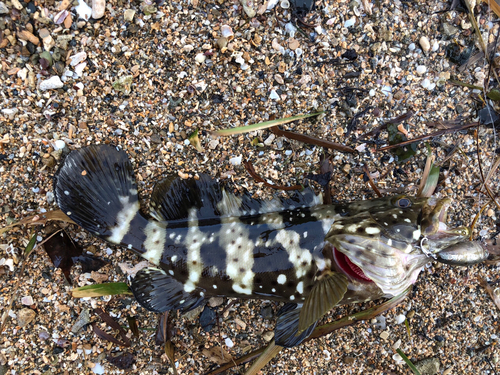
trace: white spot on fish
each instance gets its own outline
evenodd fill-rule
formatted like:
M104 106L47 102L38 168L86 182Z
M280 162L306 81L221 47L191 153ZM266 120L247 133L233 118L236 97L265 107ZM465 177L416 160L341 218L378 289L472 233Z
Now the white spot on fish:
M392 214L393 218L396 219L398 218L397 214Z
M213 287L213 289L217 289L217 285L214 284Z
M130 249L132 249L132 244L128 244L127 248Z
M272 288L272 292L275 293L276 291L276 289L274 288Z
M393 239L388 239L387 242L388 246L392 246L393 241L391 240Z
M175 232L173 232L169 234L169 238L173 240L175 236Z
M283 285L284 283L285 285L286 279L287 281L286 275L282 274L280 274L277 279L277 281L278 283Z
M296 289L298 293L303 294L303 283L301 280L297 285Z
M111 236L108 237L108 241L117 244L121 243L124 237L130 229L130 225L135 216L139 210L139 203L136 199L134 202L129 202L130 198L129 196L119 196L119 198L122 208L117 215L116 219L117 225L111 229Z
M295 296L291 295L293 296L289 296L291 297L289 298L291 301L295 300Z
M351 225L346 226L345 230L349 232L351 232L355 233L359 226L355 224L351 224Z
M170 262L176 262L178 257L177 255L173 255L170 260L172 261Z
M73 213L71 211L67 211L66 214L68 216L69 216Z
M303 237L306 238L307 238L308 234L308 233L306 230L303 234Z
M174 271L172 270L167 271L169 272L169 274L173 276L174 275Z
M405 218L404 221L410 223L411 223L411 220L409 218Z
M367 227L365 230L367 234L376 234L380 233L380 229L376 227Z
M413 234L413 238L414 240L418 240L420 238L421 234L421 233L420 229L418 229L414 231Z
M64 194L68 196L70 195L69 191L66 191L65 189Z

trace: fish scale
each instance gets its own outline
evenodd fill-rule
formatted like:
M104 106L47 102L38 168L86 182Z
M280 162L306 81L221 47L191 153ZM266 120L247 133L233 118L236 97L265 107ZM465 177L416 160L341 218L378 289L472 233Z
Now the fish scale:
M94 145L70 152L55 176L55 195L61 210L82 227L100 238L134 251L155 265L138 272L130 286L138 302L148 310L159 312L170 310L190 311L211 296L270 299L287 303L279 313L275 340L278 345L295 346L308 337L321 317L337 304L358 302L397 295L415 282L422 267L432 256L452 264L470 264L484 259L488 254L481 246L467 240L468 232L461 228L449 231L443 221L450 200L430 198L410 198L403 195L359 202L324 205L310 188L285 198L277 198L268 201L255 199L248 193L236 194L234 187L221 185L207 175L185 180L170 176L159 182L153 190L150 203L151 218L141 212L132 165L126 153L108 145ZM427 241L425 249L420 246L424 237Z

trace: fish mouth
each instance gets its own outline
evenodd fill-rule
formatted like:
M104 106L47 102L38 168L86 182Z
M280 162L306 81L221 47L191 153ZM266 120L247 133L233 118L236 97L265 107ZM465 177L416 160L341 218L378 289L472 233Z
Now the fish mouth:
M445 248L468 239L471 233L469 228L464 226L449 229L446 223L448 215L448 208L451 206L452 200L448 197L437 200L429 200L428 204L422 208L422 219L420 224L422 240L428 252L435 253Z
M356 265L350 260L348 256L344 254L335 248L333 249L333 253L336 264L341 271L349 277L355 280L362 282L369 283L374 282L369 278L367 277L360 267Z

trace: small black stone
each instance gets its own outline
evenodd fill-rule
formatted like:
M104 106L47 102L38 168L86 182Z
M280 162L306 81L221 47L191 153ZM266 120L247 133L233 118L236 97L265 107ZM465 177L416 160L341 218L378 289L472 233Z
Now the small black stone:
M261 315L263 319L265 319L269 320L273 318L274 313L272 307L269 305L268 305L261 308L260 315Z
M33 2L29 2L26 6L26 8L29 14L30 13L35 13L37 8L36 7L34 3Z
M52 353L58 355L56 354L60 354L64 352L64 349L60 347L56 347L54 348Z

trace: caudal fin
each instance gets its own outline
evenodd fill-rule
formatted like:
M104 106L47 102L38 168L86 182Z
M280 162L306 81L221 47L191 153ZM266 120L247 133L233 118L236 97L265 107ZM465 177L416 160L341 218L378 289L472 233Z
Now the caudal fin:
M122 243L134 219L139 211L138 195L132 166L126 153L108 145L91 145L71 152L65 159L55 176L54 191L57 202L61 210L80 226L94 234L115 243Z

